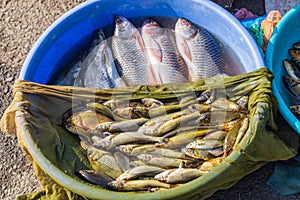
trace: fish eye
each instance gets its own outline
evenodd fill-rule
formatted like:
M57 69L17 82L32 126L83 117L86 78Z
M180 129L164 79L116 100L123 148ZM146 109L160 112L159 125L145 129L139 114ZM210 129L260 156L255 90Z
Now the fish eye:
M184 25L188 24L187 23L187 20L183 19L181 23Z

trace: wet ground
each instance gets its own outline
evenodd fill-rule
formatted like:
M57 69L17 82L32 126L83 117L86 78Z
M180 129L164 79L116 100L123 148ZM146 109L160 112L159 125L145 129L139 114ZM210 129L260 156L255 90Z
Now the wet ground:
M10 103L12 99L12 93L14 80L18 77L21 67L31 47L37 39L53 21L59 17L68 10L84 1L81 0L26 0L28 1L17 0L13 1L9 0L2 0L0 3L0 86L0 117L2 117L4 111ZM7 200L14 199L18 195L40 190L40 186L36 178L30 163L26 158L18 145L17 138L13 136L8 136L0 132L0 199ZM245 177L230 189L222 191L219 191L209 198L210 200L217 199L229 199L227 200L243 199L247 200L258 199L274 200L279 199L300 199L300 195L283 196L273 193L267 185L266 182L273 171L274 163L270 163L255 172ZM233 14L240 8L244 7L258 16L265 14L264 5L264 1L258 0L214 0Z

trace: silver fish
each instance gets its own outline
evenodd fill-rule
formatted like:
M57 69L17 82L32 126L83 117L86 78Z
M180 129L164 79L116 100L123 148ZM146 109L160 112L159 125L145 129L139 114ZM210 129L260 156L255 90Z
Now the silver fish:
M284 76L282 77L283 81L283 82L288 91L292 94L295 98L300 99L300 81L295 80L292 78L288 76Z
M153 75L151 71L150 64L147 58L143 41L141 36L138 30L130 21L125 18L121 16L115 16L115 27L114 34L112 38L112 48L115 58L116 65L121 76L124 79L128 86L145 85L154 85L155 81Z
M298 81L300 80L300 72L297 68L293 62L287 59L284 59L283 61L283 65L288 75L294 79Z
M173 30L169 29L163 28L155 21L151 19L146 19L143 23L141 31L146 50L153 70L155 75L156 84L175 83L188 82L187 77L187 67L183 59L179 53L177 49L175 35Z
M150 166L146 165L144 166L140 166L130 169L129 169L119 176L116 180L127 180L134 179L141 176L155 176L155 175L160 173L164 171L164 169L159 167L154 166Z
M97 41L98 43L91 51L83 61L81 65L81 69L75 81L75 86L80 86L92 88L98 88L102 89L107 88L114 88L123 87L124 84L119 75L115 66L111 50L108 45L104 35L103 31L97 29Z
M175 168L177 169L172 169L166 170L163 172L155 176L154 179L157 180L168 183L184 183L197 178L201 176L206 174L208 172L193 168Z
M110 177L104 174L97 172L96 172L93 170L79 170L78 174L86 180L88 180L87 181L100 186L103 188L108 189L108 183L114 180Z
M195 27L192 23L187 20L183 18L179 18L175 26L175 32L178 49L188 67L189 73L189 80L194 81L201 78L205 78L217 75L222 73L220 66L223 60L219 46L215 38L205 29L200 27L200 28Z

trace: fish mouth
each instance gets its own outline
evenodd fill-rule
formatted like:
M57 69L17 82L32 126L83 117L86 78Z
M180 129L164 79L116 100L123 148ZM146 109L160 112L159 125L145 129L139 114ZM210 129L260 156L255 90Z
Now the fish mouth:
M124 17L120 16L121 15L116 15L114 18L116 26L120 29L123 29L125 27L125 23L124 23L125 21Z

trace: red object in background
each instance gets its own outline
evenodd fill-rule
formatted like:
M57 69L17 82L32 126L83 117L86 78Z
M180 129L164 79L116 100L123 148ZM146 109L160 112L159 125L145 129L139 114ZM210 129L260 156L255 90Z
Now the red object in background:
M242 8L238 10L234 15L237 19L242 20L253 18L259 17L258 16L253 14L253 13L249 11L245 8Z

